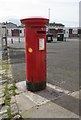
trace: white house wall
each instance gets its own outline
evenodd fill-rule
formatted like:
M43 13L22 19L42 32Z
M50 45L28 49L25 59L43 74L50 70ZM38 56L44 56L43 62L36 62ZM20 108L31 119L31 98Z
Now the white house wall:
M21 28L19 29L23 32L21 34L20 32L20 37L24 37L24 28Z
M11 38L12 34L11 30L13 29L7 29L8 31L8 36L10 36Z
M12 37L12 30L17 29L18 31L18 29L22 31L22 33L20 33L20 37L24 37L24 28L7 28L8 34L7 32L8 37Z
M72 34L78 34L78 30L79 29L75 28L72 30Z
M74 35L78 35L78 31L79 27L65 27L64 29L65 31L65 35L68 39L69 35L69 29L72 29L72 34Z

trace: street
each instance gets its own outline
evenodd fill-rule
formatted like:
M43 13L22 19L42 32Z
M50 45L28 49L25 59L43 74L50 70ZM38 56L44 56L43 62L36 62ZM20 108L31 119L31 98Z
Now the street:
M52 84L56 85L66 90L72 91L76 91L79 90L79 42L77 39L76 41L70 40L69 42L69 40L66 42L53 43L47 44L47 81Z
M67 40L67 42L61 42L47 43L47 82L51 83L52 84L60 87L66 90L73 91L78 91L79 89L79 41L78 39L76 40ZM25 62L25 54L24 43L22 42L20 43L16 42L13 44L11 44L9 52L11 64L12 64L12 70L14 78L17 82L20 81L26 80Z
M46 118L70 118L79 118L79 94L79 51L79 40L77 39L67 39L67 41L60 42L56 41L51 43L46 43L47 45L47 86L46 90L41 91L36 93L28 92L30 91L25 92L23 91L26 91L25 84L26 79L25 60L25 45L24 41L20 41L20 43L17 41L12 44L10 42L8 43L9 51L9 56L11 67L13 79L14 81L11 80L10 83L14 83L13 82L17 83L17 87L23 87L23 89L21 89L22 93L18 95L16 95L16 101L20 112L23 118L28 118L26 117L32 118L37 117L41 118L41 115L43 118L47 114L47 115ZM31 112L30 116L27 116L29 112L30 114ZM23 102L26 106L23 107ZM28 104L25 103L26 101L27 101ZM49 111L49 114L46 112ZM32 111L32 112L29 111L33 110Z

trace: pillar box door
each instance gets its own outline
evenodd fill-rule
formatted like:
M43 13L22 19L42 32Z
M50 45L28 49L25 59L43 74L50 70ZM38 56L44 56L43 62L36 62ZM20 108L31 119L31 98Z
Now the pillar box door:
M46 24L48 21L48 19L42 18L29 18L25 19L22 19L21 21L25 26L25 44L26 48L25 46L26 52L26 81L27 89L31 91L36 91L44 89L46 86Z

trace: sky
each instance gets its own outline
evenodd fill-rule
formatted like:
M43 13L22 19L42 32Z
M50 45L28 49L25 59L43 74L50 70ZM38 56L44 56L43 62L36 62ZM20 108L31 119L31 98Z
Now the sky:
M20 21L20 19L27 18L33 16L38 16L46 18L49 18L49 12L50 14L50 22L61 23L65 25L67 27L78 27L79 25L79 3L81 0L0 0L0 22L5 22L5 21L9 22L13 22L19 25L21 24ZM49 10L50 8L50 12Z

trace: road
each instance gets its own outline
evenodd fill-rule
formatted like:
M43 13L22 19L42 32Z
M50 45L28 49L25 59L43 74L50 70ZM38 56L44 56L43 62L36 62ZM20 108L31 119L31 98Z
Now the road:
M47 82L51 83L52 84L60 87L66 90L73 91L78 91L79 89L79 40L77 39L73 40L71 39L64 42L59 42L47 43ZM25 62L25 55L24 42L19 43L17 42L13 43L15 44L9 44L10 48L11 47L9 51L11 63L12 65L12 70L14 78L16 81L16 82L25 80L26 79Z
M75 91L79 90L79 41L77 40L69 40L66 42L53 43L47 44L47 81L51 83L67 90L71 91Z

